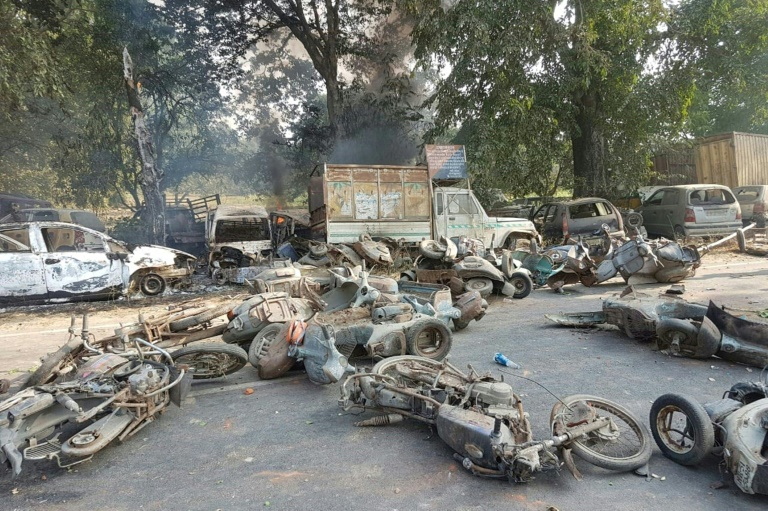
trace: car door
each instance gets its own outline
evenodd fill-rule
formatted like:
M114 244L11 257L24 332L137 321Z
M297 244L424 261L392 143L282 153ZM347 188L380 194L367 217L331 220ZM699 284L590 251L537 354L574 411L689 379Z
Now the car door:
M59 226L41 226L41 233L46 244L47 252L43 258L48 297L52 301L84 300L103 298L119 294L123 289L123 263L118 259L108 256L108 247L104 238L96 232L72 226Z
M663 217L661 214L663 201L666 189L660 189L651 195L643 204L641 211L643 218L643 224L649 234L659 235L663 233L662 224L661 220Z
M446 201L447 231L449 238L460 236L467 236L470 238L481 238L483 230L482 220L476 205L472 200L467 190L445 190Z
M25 228L5 229L0 230L0 283L0 303L7 304L13 303L18 305L32 303L44 303L48 297L42 258L30 248L29 229ZM27 243L21 243L23 239Z

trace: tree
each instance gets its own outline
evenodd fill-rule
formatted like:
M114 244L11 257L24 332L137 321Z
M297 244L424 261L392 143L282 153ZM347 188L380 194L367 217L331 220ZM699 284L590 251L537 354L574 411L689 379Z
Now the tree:
M564 1L542 0L481 0L477 2L460 2L445 12L436 3L402 2L417 21L413 34L418 56L425 67L436 61L451 73L439 83L431 102L437 110L437 123L432 137L459 124L471 122L475 133L470 151L476 166L492 169L515 180L525 180L529 169L548 173L560 160L564 143L570 145L575 195L611 195L617 182L632 181L648 167L643 145L648 135L675 114L667 109L657 109L660 103L650 91L654 83L646 69L664 39L663 24L668 14L661 0ZM514 155L522 149L532 158L522 171L497 166L499 162L515 163Z

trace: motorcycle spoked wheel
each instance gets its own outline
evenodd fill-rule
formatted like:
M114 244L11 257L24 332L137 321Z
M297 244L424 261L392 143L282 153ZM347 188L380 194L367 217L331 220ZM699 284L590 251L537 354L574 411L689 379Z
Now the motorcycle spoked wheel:
M579 402L584 402L600 417L609 417L617 430L597 430L575 439L568 445L579 457L599 467L616 471L632 471L645 465L650 458L652 450L651 436L647 429L629 410L607 399L586 395L572 395L564 398L553 407L549 421L554 427L557 422L561 422L567 432L574 412L570 409Z
M243 368L248 363L248 355L243 349L236 345L213 343L207 344L197 344L188 346L171 353L174 363L178 365L186 365L193 369L193 379L211 379L231 374Z
M456 383L466 384L467 383L463 377L455 372L452 368L444 366L442 362L418 356L406 355L385 358L375 364L371 371L374 374L391 377L399 383L415 389L423 384L415 381L397 370L397 365L401 363L410 363L414 365L416 369L424 370L434 372L435 376L439 373L444 377L449 377L456 378Z
M83 349L83 341L79 338L74 338L55 352L48 355L44 358L40 367L36 369L22 386L21 389L47 384L54 380L60 370L72 362L79 356Z

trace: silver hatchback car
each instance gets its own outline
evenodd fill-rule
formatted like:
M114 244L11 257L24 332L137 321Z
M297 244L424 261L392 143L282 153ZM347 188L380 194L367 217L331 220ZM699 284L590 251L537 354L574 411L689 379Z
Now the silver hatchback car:
M639 211L643 214L644 224L650 236L664 236L672 239L696 236L724 235L734 232L742 226L740 206L730 189L726 186L710 184L695 184L664 187L657 190L645 201Z
M742 212L742 219L745 226L753 222L757 223L757 227L764 228L766 225L766 214L768 214L768 185L752 185L734 188L733 191L740 205Z

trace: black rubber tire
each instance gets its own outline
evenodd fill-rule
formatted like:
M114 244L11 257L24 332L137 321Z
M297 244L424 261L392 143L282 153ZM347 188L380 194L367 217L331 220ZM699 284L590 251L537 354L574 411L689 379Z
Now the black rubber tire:
M714 429L711 420L703 406L689 396L669 393L661 396L655 400L651 408L649 419L653 438L664 456L681 465L695 465L704 459L709 453L715 444ZM685 418L685 427L680 434L694 442L691 446L681 446L668 437L668 427L672 426L671 422L674 413L682 414ZM669 424L665 421L670 420Z
M446 255L447 248L435 240L425 240L420 243L419 247L419 251L421 255L430 259L442 259Z
M21 387L23 389L46 384L51 382L55 372L59 370L64 362L71 358L77 357L83 349L83 341L79 338L75 338L68 342L53 353L47 355L43 360L41 366L36 369Z
M250 344L248 351L248 359L252 366L256 367L260 359L264 356L275 339L275 336L279 333L283 326L283 323L273 323L268 325L258 332Z
M526 272L520 271L515 271L509 279L510 283L515 287L515 292L513 298L518 299L522 299L530 295L534 286L532 279Z
M486 297L490 295L493 291L493 282L491 279L480 277L476 277L470 279L465 282L464 287L465 291L478 291L482 297Z
M739 249L742 253L746 252L746 237L744 232L742 229L738 229L737 232L737 241Z
M468 326L471 321L463 321L459 319L454 319L453 322L454 329L455 331L459 331L464 329L468 327Z
M170 322L169 325L171 332L178 332L210 321L220 316L227 314L234 306L230 304L226 304L210 308L198 314L174 321Z
M166 282L164 278L154 273L148 273L142 277L139 283L139 287L142 293L147 296L154 296L162 294L166 288Z
M511 251L507 250L503 250L501 258L501 266L502 272L507 279L511 279L516 269L514 265L514 260Z
M646 465L652 453L651 436L645 426L630 411L618 404L603 398L586 395L572 395L564 398L553 407L550 419L550 424L554 424L556 419L563 414L567 415L570 406L579 401L584 401L601 415L611 414L615 423L620 420L626 428L619 434L625 437L625 442L616 442L592 443L596 437L594 432L584 437L574 439L568 446L582 459L599 467L616 471L631 471ZM627 434L635 437L639 445L626 454L607 454L599 452L594 448L599 446L613 447L625 445ZM620 429L621 424L616 424Z
M676 337L680 336L680 355L692 358L701 359L709 358L715 354L719 347L719 341L717 344L709 343L698 343L699 327L686 320L674 318L669 318L659 321L656 327L657 343L659 349L664 350L669 349Z
M632 212L627 214L625 221L625 224L630 227L639 229L643 225L644 219L642 214L636 212Z
M452 343L452 334L446 325L437 319L427 318L418 321L406 330L406 347L408 354L422 357L434 360L442 360L449 353ZM428 340L430 346L424 346L424 336L430 337Z
M176 364L185 364L194 369L193 379L211 379L231 374L243 368L248 363L248 355L243 349L236 345L220 343L206 343L187 346L170 354ZM216 366L211 367L212 363Z

